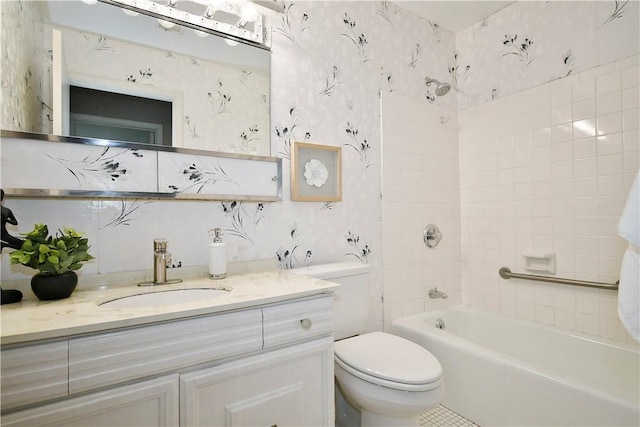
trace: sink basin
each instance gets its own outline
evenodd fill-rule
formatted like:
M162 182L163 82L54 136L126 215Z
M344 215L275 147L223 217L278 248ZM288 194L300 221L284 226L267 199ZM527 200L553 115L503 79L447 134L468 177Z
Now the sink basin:
M111 308L136 308L160 305L167 305L191 302L219 297L228 293L232 289L220 288L192 288L190 289L174 289L157 291L153 292L120 297L110 300L98 303L99 306Z

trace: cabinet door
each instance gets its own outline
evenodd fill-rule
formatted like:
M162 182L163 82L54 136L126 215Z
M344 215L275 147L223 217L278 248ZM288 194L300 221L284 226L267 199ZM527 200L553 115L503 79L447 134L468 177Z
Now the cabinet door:
M116 387L108 390L37 407L9 414L2 416L1 423L3 427L16 426L63 426L67 427L76 426L108 427L123 426L174 426L178 424L178 375L174 374L151 380L124 386Z
M180 381L180 425L185 426L332 426L334 420L333 377L333 340L329 337L223 364L219 366L182 375Z

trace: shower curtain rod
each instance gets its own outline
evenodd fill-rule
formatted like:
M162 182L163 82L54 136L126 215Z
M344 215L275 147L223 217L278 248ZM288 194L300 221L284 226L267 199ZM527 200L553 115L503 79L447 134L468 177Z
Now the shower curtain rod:
M510 269L506 267L499 268L499 274L501 278L506 279L514 278L519 279L548 282L559 284L597 288L601 289L618 290L619 281L613 284L608 283L596 282L562 278L516 273L512 273Z

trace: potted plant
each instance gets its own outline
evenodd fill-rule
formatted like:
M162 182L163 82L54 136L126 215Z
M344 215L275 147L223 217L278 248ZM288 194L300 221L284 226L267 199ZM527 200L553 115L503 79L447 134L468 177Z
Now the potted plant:
M89 254L88 239L84 237L84 233L77 232L72 228L64 228L57 232L55 236L50 236L47 225L43 224L36 224L31 232L24 234L24 242L20 249L10 253L10 264L21 264L40 271L31 279L31 286L34 293L40 300L53 300L65 298L71 295L77 284L78 277L75 271L81 268L84 262L95 258Z

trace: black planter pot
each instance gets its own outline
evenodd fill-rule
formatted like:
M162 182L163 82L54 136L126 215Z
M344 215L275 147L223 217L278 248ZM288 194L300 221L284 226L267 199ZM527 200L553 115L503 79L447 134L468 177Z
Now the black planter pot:
M78 277L74 271L70 271L59 275L50 275L36 274L31 281L31 288L35 295L41 300L57 300L69 297L73 292L77 285Z

